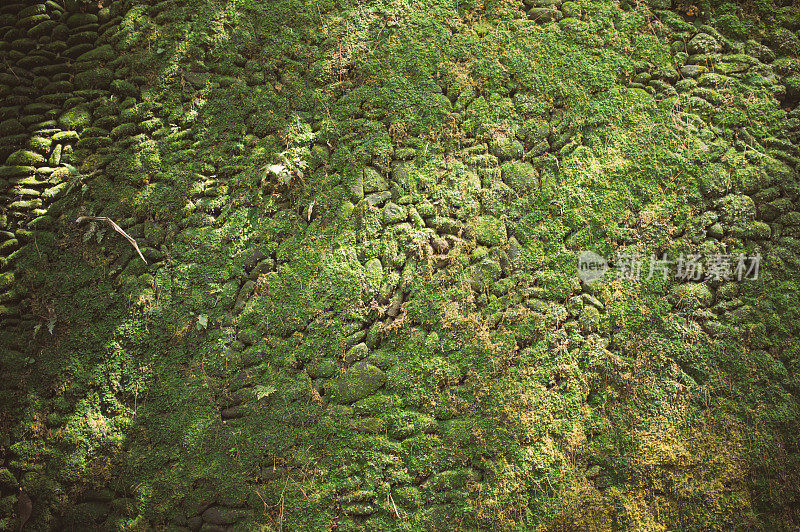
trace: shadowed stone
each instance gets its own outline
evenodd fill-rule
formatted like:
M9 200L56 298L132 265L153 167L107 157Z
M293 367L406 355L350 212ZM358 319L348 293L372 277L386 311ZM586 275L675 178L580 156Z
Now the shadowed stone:
M362 362L348 370L335 381L332 392L334 399L341 403L348 404L352 403L373 393L382 387L386 381L386 375L381 369L374 365L366 362Z

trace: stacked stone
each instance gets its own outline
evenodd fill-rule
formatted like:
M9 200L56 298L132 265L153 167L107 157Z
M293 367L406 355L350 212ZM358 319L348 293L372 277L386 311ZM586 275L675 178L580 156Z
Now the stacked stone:
M31 313L15 271L16 260L29 244L45 254L54 252L63 203L58 200L81 194L83 186L92 183L82 176L104 174L110 162L127 147L152 141L151 136L169 142L186 138L186 134L166 127L156 111L141 102L139 86L145 78L134 75L112 46L122 41L116 36L127 5L119 1L108 7L50 0L33 4L11 4L0 7L0 58L4 66L0 76L0 200L6 208L0 215L0 327L27 331L19 335L21 344L4 347L21 350L22 339L33 337L30 329L42 318ZM107 527L116 528L115 521L135 511L135 502L110 490L88 491L57 514L42 501L38 521L73 529L93 529L105 522ZM151 264L164 258L159 249L172 229L131 218L115 220L136 239ZM15 495L19 480L6 468L0 470L3 509ZM124 242L119 256L111 264L111 274L118 274L131 262L141 260ZM47 426L57 430L63 423L62 410L48 416ZM220 521L208 512L210 522ZM51 479L55 486L63 479ZM71 227L75 220L66 221Z
M561 9L564 0L524 0L525 11L528 18L535 21L542 23L560 20L565 16ZM565 2L568 4L575 4L572 2Z
M660 98L674 98L682 103L686 112L680 114L689 127L710 143L709 165L700 185L706 199L707 209L690 227L691 240L709 253L724 251L733 243L756 242L756 250L764 254L768 251L781 257L772 265L779 270L796 264L791 251L798 248L800 213L796 212L797 193L795 187L800 169L800 149L797 144L800 128L797 83L800 67L796 57L800 47L800 38L787 30L779 29L762 42L751 40L740 42L725 37L710 25L691 25L674 12L658 12L660 18L671 31L674 65L680 71L652 72L646 64L640 65L629 86ZM722 128L727 126L717 113L727 106L731 89L769 92L784 107L785 121L780 137L768 136L756 139L747 126L737 126L733 142L726 141ZM730 321L722 315L729 314L734 324L752 316L752 309L739 307L742 302L728 295L721 295L717 304L710 308L714 297L710 292L707 297L692 297L698 301L694 314L710 335L728 334L722 324ZM762 168L754 172L738 171L725 166L735 159ZM731 171L744 194L732 194ZM722 285L719 293L728 294L733 290ZM695 285L691 290L702 290ZM679 286L678 291L689 290Z
M353 429L380 440L382 462L378 472L353 463L334 474L356 479L338 492L336 501L356 525L368 524L377 511L392 511L384 502L391 493L403 510L417 508L423 499L431 508L429 516L446 514L447 502L469 495L463 488L490 473L479 467L421 472L406 464L401 475L397 464L406 459L404 450L433 434L458 444L458 429L469 425L466 417L444 412L429 417L401 399L403 366L383 350L384 333L401 311L408 294L406 282L431 258L435 270L446 270L454 255L466 256L471 288L478 306L503 309L487 317L490 326L514 317L523 306L544 316L540 326L559 329L552 341L572 345L571 354L580 346L608 347L609 339L599 337L605 307L585 286L552 270L520 272L519 241L527 235L514 229L520 217L513 207L516 196L543 189L553 174L548 162L575 149L574 133L553 112L548 120L541 118L519 128L513 136L495 139L489 146L470 138L459 156L466 166L441 170L451 176L436 201L415 184L418 168L398 151L390 166L367 166L349 185L350 200L339 211L339 219L355 221L354 255L369 277L375 277L375 297L384 308L342 332L346 340L344 360L324 358L311 362L290 357L281 364L296 378L307 376L329 412L347 421ZM719 136L710 112L693 123L713 145L708 182L703 184L709 208L687 227L685 236L710 254L744 242L755 243L761 251L798 249L793 234L798 224L790 184L796 181L796 148L774 137L748 146L775 157L766 167L766 181L743 182L746 194L733 194L724 183L722 158L748 152L746 146L728 143ZM769 79L777 99L791 93L781 90L792 72L770 74L774 53L757 43L733 44L709 26L695 27L675 17L667 22L678 35L673 45L675 67L652 73L644 63L631 86L656 96L700 98L710 104L709 110L722 103L719 89L730 83L752 83L757 75ZM688 329L697 324L711 336L732 334L729 325L753 322L755 310L741 300L737 283L689 283L676 284L669 300L696 321L684 323ZM240 331L242 353L258 350L258 330ZM600 490L609 484L598 465L585 472ZM225 406L223 418L234 419L241 414L242 396L237 394L234 404ZM787 136L798 132L797 110L787 113ZM419 330L422 344L438 345L437 333ZM524 94L510 94L519 110L524 110L529 100ZM695 382L680 368L676 368L676 382ZM391 485L370 480L384 474L397 480ZM468 376L457 375L450 389L456 389ZM287 397L282 389L275 394L276 404ZM250 299L254 285L239 292ZM518 345L523 350L529 345L522 336ZM386 404L398 415L386 416Z
M425 521L447 528L447 511L470 499L467 487L492 473L477 460L468 466L454 463L431 465L414 459L435 437L457 446L467 446L472 435L467 408L457 397L469 394L470 376L440 358L442 403L431 413L421 406L408 372L386 344L388 330L402 313L416 275L446 276L450 265L466 270L471 298L487 312L490 327L530 309L543 316L541 326L556 330L552 341L569 345L571 358L578 346L609 343L597 336L605 306L575 279L567 279L558 271L528 267L519 249L530 237L518 228L521 216L516 203L519 197L548 189L557 158L577 148L574 132L557 111L545 118L534 110L530 95L507 93L527 121L512 134L484 144L471 137L459 157L466 164L440 168L448 181L442 188L411 161L424 152L422 143L396 150L388 166L375 161L353 177L335 220L352 228L352 241L343 242L344 254L363 275L368 295L379 307L365 316L348 320L339 334L343 340L343 356L312 357L298 348L307 339L331 333L314 321L278 332L234 327L237 318L253 309L260 282L280 283L294 251L286 234L275 234L264 251L255 251L246 263L244 275L226 282L221 303L231 314L223 325L236 333L229 347L236 372L219 401L221 419L227 424L245 423L258 402L257 379L268 362L292 383L275 390L267 399L276 408L318 401L330 416L360 434L374 460L367 464L351 463L329 474L336 482L335 501L354 524L365 524L378 512L421 509ZM0 189L12 210L2 225L0 253L5 259L0 285L7 315L17 316L12 251L34 238L52 238L51 201L68 188L69 172L59 166L63 161L81 166L82 171L102 170L112 181L126 176L112 161L125 150L141 150L152 164L148 169L153 182L168 179L157 170L160 155L189 164L194 183L183 229L214 224L223 215L230 180L244 169L246 142L195 137L189 116L175 129L163 106L142 99L134 66L113 58L136 44L128 30L117 29L121 17L106 9L71 14L52 2L31 7L0 10L5 52L13 67L1 78L8 103L2 110L3 161ZM717 243L728 237L761 241L779 237L785 249L797 249L798 214L789 184L797 178L789 164L799 154L791 144L771 138L757 146L742 132L742 147L731 146L713 136L712 125L701 120L698 126L712 133L718 163L731 149L745 152L754 146L782 161L770 167L770 187L757 182L747 194L730 194L723 182L724 168L711 168L708 175L720 177L704 186L710 207L686 234L695 243ZM790 101L790 82L796 74L788 60L773 69L774 54L757 43L744 44L747 56L709 27L698 28L674 19L676 68L652 73L642 64L631 86L663 97L688 96L690 103L714 105L724 84L763 77ZM724 334L723 314L747 321L749 314L734 288L686 284L675 288L675 301L691 310L710 334ZM175 525L195 530L221 530L250 516L239 501L202 504ZM105 493L80 500L66 513L65 524L73 528L91 528L127 502ZM139 240L150 263L162 260L167 229L132 217L119 223ZM572 13L571 2L526 2L528 17L538 20L557 20ZM212 77L222 85L234 84L233 71L207 69L199 61L186 76L188 84L200 89ZM284 469L267 460L261 465L260 482L284 483L285 475L302 470L301 458L292 457ZM418 327L413 333L420 346L439 353L451 349L434 332ZM181 15L164 1L147 12L163 23ZM233 68L251 70L247 84L264 82L263 73L241 57ZM308 147L320 168L331 156L325 144ZM135 254L129 249L111 266L112 274L122 271ZM796 109L787 114L787 131L795 135L800 129ZM271 342L291 341L291 345L270 361ZM308 223L305 210L287 221L301 228ZM520 350L529 347L534 337L518 337ZM267 134L250 122L250 134ZM210 156L197 163L198 152Z
M0 108L0 159L4 164L0 169L0 197L7 209L0 217L0 273L5 281L0 288L0 319L7 318L7 326L19 321L20 288L14 284L13 264L19 247L35 240L45 245L53 242L52 219L47 213L47 206L63 188L65 173L56 169L62 161L69 161L73 143L78 139L74 132L62 132L57 121L65 102L72 96L71 69L62 56L69 49L67 27L62 23L66 16L65 9L54 1L32 5L20 4L7 5L0 9L1 54L5 68L0 75L0 91L4 96L4 107Z
M141 101L139 86L146 81L117 53L129 51L135 44L127 33L118 29L127 9L121 1L108 7L86 6L78 12L71 12L53 0L29 6L18 4L4 6L0 12L3 40L0 47L7 68L0 75L0 91L4 96L4 107L0 108L0 157L4 163L0 170L0 195L8 209L0 218L0 271L4 280L0 285L0 316L16 322L20 317L19 303L23 295L14 284L13 264L21 247L35 240L41 245L54 243L54 223L60 213L49 206L68 190L79 191L84 182L64 165L77 166L82 174L103 172L116 155L128 148L152 147L156 138L171 156L192 160L194 142L190 131L166 127L164 107ZM142 226L134 219L117 221L135 238L142 236ZM142 243L148 259L160 260L162 253L146 241ZM219 213L220 200L210 210ZM107 176L113 180L119 177L110 171ZM210 187L202 191L207 198Z

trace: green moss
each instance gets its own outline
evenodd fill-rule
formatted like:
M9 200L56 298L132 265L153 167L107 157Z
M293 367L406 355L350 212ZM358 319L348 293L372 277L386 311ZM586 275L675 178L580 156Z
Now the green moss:
M534 167L528 163L516 162L504 163L501 169L503 182L510 187L521 194L529 193L539 187L539 177L538 173Z
M85 107L81 106L77 106L63 113L58 120L59 125L64 129L79 131L91 124L91 112ZM59 141L63 140L54 136L54 141Z
M43 163L46 160L43 156L35 152L28 150L19 150L9 155L6 161L6 165L15 166L32 166Z
M693 309L710 306L713 300L713 295L706 284L700 283L686 283L676 286L671 293L676 300L676 305L683 308Z
M475 237L477 242L481 244L491 246L504 244L507 240L507 233L505 225L502 221L492 216L482 216L477 218L474 228Z
M404 8L323 2L311 9L293 0L263 4L111 7L101 18L120 17L97 45L77 45L83 62L118 54L107 72L91 68L71 82L61 73L32 80L63 112L53 137L65 162L91 174L74 187L65 167L52 173L46 186L32 176L43 161L34 156L2 167L12 209L3 223L0 301L9 326L0 328L3 372L20 385L2 392L11 471L21 471L37 506L30 527L141 529L202 525L216 516L240 528L377 529L734 528L744 522L768 528L793 516L797 406L789 391L796 362L796 237L793 114L782 109L758 60L791 81L796 65L787 57L772 61L760 44L727 43L712 27L694 27L678 12L597 2L563 3L561 23L541 25L514 3L428 2ZM764 255L763 279L739 283L676 283L673 278L618 279L614 274L584 286L575 275L575 256L589 248L606 256L732 252L740 249ZM757 26L779 54L792 40L729 4L713 5L703 17L736 39ZM59 114L37 103L0 127L12 145L46 153L49 131L24 135L28 125ZM149 260L146 266L123 238L102 224L69 225L85 213L111 217L136 239ZM52 32L58 41L94 17L69 10ZM260 188L265 165L290 167L284 187ZM783 11L755 6L770 25L792 17ZM81 486L93 484L113 489L113 502ZM20 50L36 42L12 41Z

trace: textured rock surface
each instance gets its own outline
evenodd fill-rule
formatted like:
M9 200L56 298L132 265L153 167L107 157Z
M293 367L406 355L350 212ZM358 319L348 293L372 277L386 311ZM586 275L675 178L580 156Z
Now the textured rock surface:
M0 372L0 531L17 529L15 502L21 487L35 501L27 530L511 530L698 530L791 528L800 522L800 415L798 278L800 249L800 44L798 10L787 2L689 4L582 1L368 3L112 1L52 0L0 5ZM614 272L588 285L576 276L577 256L587 249L610 258ZM136 242L146 262L121 234L102 221L74 222L80 216L109 217Z

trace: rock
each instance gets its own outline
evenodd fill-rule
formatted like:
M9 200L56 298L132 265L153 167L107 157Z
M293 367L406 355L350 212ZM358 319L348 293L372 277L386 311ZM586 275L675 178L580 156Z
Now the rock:
M76 141L80 138L78 134L74 131L61 131L56 133L51 137L54 142L65 142ZM82 116L81 121L85 115L88 120L85 126L88 126L91 121L91 116L87 110L83 109L86 114L81 113ZM74 118L70 117L71 121ZM75 109L71 110L74 111Z
M723 226L719 223L715 223L707 229L707 233L710 237L718 239L722 238L724 235L724 231Z
M76 148L80 149L84 149L92 151L105 147L109 146L113 143L110 137L104 136L100 136L98 137L93 137L83 138L76 143Z
M717 201L718 202L723 222L733 223L754 220L756 213L756 208L755 203L751 197L743 194L730 194Z
M244 308L247 302L252 295L255 289L255 282L251 280L247 280L244 284L241 289L235 303L234 308L234 313L237 314L241 312Z
M371 194L364 198L366 202L373 206L379 206L392 197L392 193L389 191L382 192L378 192Z
M58 196L62 192L68 188L69 182L65 181L55 186L47 188L43 193L42 197L46 199L52 199Z
M709 72L701 75L697 80L700 87L709 87L717 89L723 89L731 85L732 81L731 77ZM711 102L716 104L719 102Z
M345 354L345 363L350 364L357 362L359 362L364 359L369 355L369 350L368 346L364 343L359 343L354 346L348 350Z
M432 243L432 247L437 254L446 254L449 250L450 246L447 240L443 237L439 237L434 239Z
M377 366L385 371L394 366L399 362L399 358L396 354L387 352L382 350L379 350L370 355L367 361Z
M258 335L256 331L252 329L245 329L240 331L237 335L237 340L241 341L245 346L249 346L255 344L258 338Z
M28 142L28 147L33 150L45 155L49 154L52 146L52 139L40 136L33 136Z
M697 33L687 44L687 50L689 54L711 54L720 52L722 47L718 41L711 35L704 33Z
M363 193L369 194L375 192L381 192L389 189L389 182L375 169L369 166L364 168L363 173Z
M539 175L536 169L530 163L518 162L509 162L502 165L501 170L501 176L502 180L507 186L521 194L527 193L535 189L539 186Z
M767 42L773 49L777 49L781 53L788 56L796 56L800 55L800 38L789 30L779 26L774 32L767 37Z
M89 61L108 62L114 59L117 55L109 44L105 44L78 56L78 61Z
M7 165L3 166L0 166L0 178L19 178L23 177L32 176L35 174L36 168L32 166L14 166Z
M784 83L786 87L786 97L792 100L796 100L800 99L800 75L794 75L784 79Z
M384 385L386 381L386 375L380 368L367 362L361 362L349 369L334 382L332 393L333 399L342 404L350 404L374 393Z
M383 267L380 259L376 258L371 258L365 265L365 269L369 277L381 279L383 276Z
M718 197L727 192L731 185L729 175L724 166L715 163L706 166L704 173L699 176L698 185L703 194L708 197Z
M106 504L97 502L90 502L86 503L80 503L68 508L65 513L61 524L66 528L75 530L82 529L95 529L99 523L108 513L109 509Z
M757 58L764 63L770 63L775 59L775 55L769 47L763 45L756 41L751 39L745 43L745 52L748 56L752 56Z
M128 137L135 135L138 131L138 126L134 123L127 122L119 125L113 128L110 133L111 137L117 139Z
M24 132L26 128L22 125L18 119L13 118L0 122L0 136L4 136L3 137Z
M424 218L428 218L432 217L436 215L436 209L429 201L425 200L420 203L416 205L416 207L420 215Z
M187 521L187 525L192 532L196 532L200 530L203 524L203 519L199 516L192 516Z
M464 223L459 220L455 220L452 218L448 218L444 216L435 216L428 221L428 225L440 233L445 233L449 235L458 235L464 227Z
M523 154L523 146L518 140L507 137L501 137L501 138L493 140L490 147L490 152L502 161L521 158Z
M203 522L213 525L220 526L235 524L239 520L247 517L248 512L244 510L212 506L204 511L202 515Z
M44 14L46 13L46 6L42 3L38 3L19 10L16 16L20 19L23 19L32 16ZM11 5L13 6L8 7L21 7ZM12 4L14 3L10 2Z
M481 205L486 213L498 217L508 213L515 195L514 191L502 181L498 181L492 183L490 188L485 188L481 190L480 197Z
M84 89L108 88L114 78L114 74L110 69L104 68L98 68L96 69L89 70L75 74L74 83L77 89Z
M399 504L412 509L416 509L421 504L422 498L418 487L410 486L401 487L399 486L394 488L394 499L396 499L398 504Z
M245 272L249 272L254 269L257 264L263 259L267 257L260 249L255 249L247 258L244 263Z
M493 246L505 244L508 238L505 224L500 220L493 216L486 215L478 217L474 229L476 241L480 244L489 246Z
M561 20L563 14L558 10L551 7L533 7L526 11L529 19L541 22L548 22Z
M388 225L405 221L408 217L408 213L404 207L390 202L383 208L383 222Z
M733 225L730 230L731 235L737 238L743 238L757 240L765 240L770 238L771 234L771 228L767 223L760 221L751 221L753 222L738 223Z
M17 480L11 472L6 468L2 468L0 471L0 486L4 491L11 492L16 492L19 484Z
M365 503L356 503L352 504L342 505L342 510L346 515L359 516L363 517L368 516L374 513L375 509L372 505Z
M409 206L408 210L409 216L413 225L415 229L422 229L426 227L425 222L417 210L414 206Z
M565 17L570 18L574 18L579 17L581 13L581 7L577 2L567 1L561 5L561 10Z
M63 113L58 119L58 123L61 128L79 131L91 124L92 119L90 111L85 106L77 106ZM65 139L58 137L58 133L52 137L55 142L60 142ZM77 135L72 139L74 140L78 139Z
M356 176L354 176L349 184L349 190L351 194L351 198L354 202L358 202L364 199L364 178L363 171Z
M71 36L67 42L69 46L63 55L74 59L84 53L94 48L93 41L96 40L96 34L92 34L95 32L88 32L83 34Z
M324 165L328 164L330 157L330 150L324 145L319 144L315 144L311 149L310 154L310 158L309 162L313 168L317 168Z
M44 163L46 159L38 153L28 150L18 150L10 155L6 160L6 165L19 166L32 166L38 164Z
M411 192L411 183L408 170L409 163L402 161L395 161L392 165L392 171L391 169L392 179L406 192Z
M351 425L354 431L371 434L380 434L385 432L387 427L387 423L384 419L377 417L365 417L359 419L351 420Z
M547 139L543 139L535 144L528 153L527 156L529 158L534 158L539 156L543 154L552 147Z
M794 211L792 212L786 212L785 214L781 215L778 221L782 224L786 226L800 226L800 212Z
M353 212L355 208L352 202L345 200L340 205L336 212L336 216L338 220L345 220L349 218Z
M466 159L465 163L470 166L481 168L493 168L497 166L499 162L497 158L493 155L480 153L472 156Z
M582 331L587 333L599 331L601 315L598 309L592 306L586 306L580 314L578 321Z
M38 208L43 205L42 200L37 198L32 200L22 200L13 202L7 206L12 210L30 210Z
M237 419L244 417L246 413L245 408L241 405L237 405L222 409L220 415L222 420L226 420Z
M125 80L119 79L115 79L111 84L111 90L116 93L125 96L132 97L136 97L139 91L134 85L129 82Z
M99 490L90 489L82 493L82 500L85 501L110 502L114 499L114 492L108 488Z
M471 285L472 289L478 292L482 292L490 285L500 279L502 272L500 265L496 262L487 258L472 266L471 271Z
M698 283L687 282L678 285L672 289L671 294L674 303L677 307L687 309L696 309L710 306L713 301L713 295L705 283Z
M306 369L310 377L315 378L330 378L337 374L339 367L335 360L326 358L314 362L308 365Z
M98 23L98 18L95 14L87 13L74 13L67 18L65 22L69 28L73 29L89 24Z
M413 148L397 148L395 152L395 156L400 160L407 161L413 160L416 156L416 150Z
M611 485L611 481L609 477L605 475L600 475L594 479L595 486L600 490L606 489Z
M680 71L683 76L689 78L694 78L699 76L708 72L708 68L704 66L700 65L684 65Z
M445 492L463 488L469 480L469 475L467 469L462 469L454 471L444 471L433 476L430 481L431 486L435 492Z

